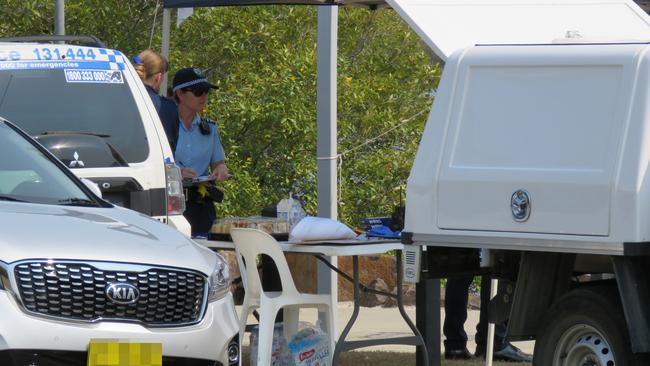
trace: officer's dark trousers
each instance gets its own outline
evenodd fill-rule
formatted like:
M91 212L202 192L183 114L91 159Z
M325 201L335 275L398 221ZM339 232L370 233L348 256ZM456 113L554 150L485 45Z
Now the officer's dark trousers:
M193 194L190 191L186 204L186 208L184 215L190 224L192 236L199 235L207 235L216 218L216 213L213 201L209 197L199 198L197 194Z
M467 333L464 328L464 324L467 319L467 307L468 303L469 287L473 279L472 275L465 277L456 277L448 278L445 293L445 318L443 326L443 333L445 337L444 344L446 350L465 349L468 339ZM487 340L488 308L490 289L490 278L483 275L481 283L481 305L480 318L475 339L477 344L477 348L484 351ZM498 350L504 347L506 327L504 323L496 324L494 349Z

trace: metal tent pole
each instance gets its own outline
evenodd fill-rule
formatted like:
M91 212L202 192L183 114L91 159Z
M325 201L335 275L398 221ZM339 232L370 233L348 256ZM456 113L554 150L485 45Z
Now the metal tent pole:
M488 321L487 336L486 345L485 366L492 366L493 362L493 351L495 336L495 323ZM493 264L493 260L491 252L489 249L482 249L481 264L482 267L491 267ZM489 295L490 302L496 296L498 285L498 280L491 278L490 297ZM489 303L487 304L481 304L481 307L486 306L489 310Z
M317 194L318 198L317 213L319 217L323 217L337 219L337 88L337 46L338 6L318 6L317 62ZM334 305L337 303L337 281L336 273L330 270L323 264L317 261L317 287L319 293L331 293ZM328 257L330 262L336 266L336 257ZM323 318L319 314L319 319Z
M55 7L55 24L54 35L65 35L65 0L56 0Z
M165 59L169 60L170 40L170 34L171 22L170 9L163 9L162 32L162 37L161 54ZM165 74L160 85L159 94L166 96L167 94L168 74Z
M493 350L495 338L495 323L489 322L488 324L487 337L485 366L493 366ZM490 299L492 299L496 296L497 292L498 284L498 279L491 279L491 284Z

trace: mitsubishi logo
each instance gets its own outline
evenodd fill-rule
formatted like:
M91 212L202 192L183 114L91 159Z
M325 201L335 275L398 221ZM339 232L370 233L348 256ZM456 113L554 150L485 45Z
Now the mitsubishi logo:
M113 283L108 285L105 291L107 298L114 303L119 304L131 304L136 303L140 295L139 290L133 285L126 283Z
M73 155L74 160L70 161L69 167L72 168L80 167L79 168L86 166L82 160L79 160L79 155L77 151L75 151Z

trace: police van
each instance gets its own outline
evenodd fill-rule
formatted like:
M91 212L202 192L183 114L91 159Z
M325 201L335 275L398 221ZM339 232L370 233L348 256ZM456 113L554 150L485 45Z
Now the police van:
M172 152L157 113L140 79L126 56L119 51L106 48L97 38L76 36L41 36L0 39L0 116L13 121L34 137L80 177L90 179L99 185L103 198L115 204L141 212L168 224L189 235L190 226L182 214L185 207L180 172L174 164Z

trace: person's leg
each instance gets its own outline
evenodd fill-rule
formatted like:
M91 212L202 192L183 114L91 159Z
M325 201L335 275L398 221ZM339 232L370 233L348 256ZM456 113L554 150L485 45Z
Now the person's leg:
M468 338L464 328L464 324L467 318L468 290L473 278L470 276L465 277L460 277L448 278L445 290L445 318L443 326L443 333L445 337L444 343L445 351L445 358L467 358L471 357L466 347Z
M496 324L495 323L494 346L494 358L498 360L511 361L521 361L532 362L532 356L525 353L510 343L506 338L507 320ZM475 340L477 345L475 353L476 357L484 357L486 348L487 340L488 315L491 287L491 278L488 276L482 276L481 281L481 300L480 317L476 329L477 330Z
M484 355L487 341L487 332L490 296L491 288L491 276L481 276L480 294L481 302L479 323L477 324L475 341L477 345L476 356ZM507 321L495 324L494 350L501 350L505 345L506 341L505 341Z

